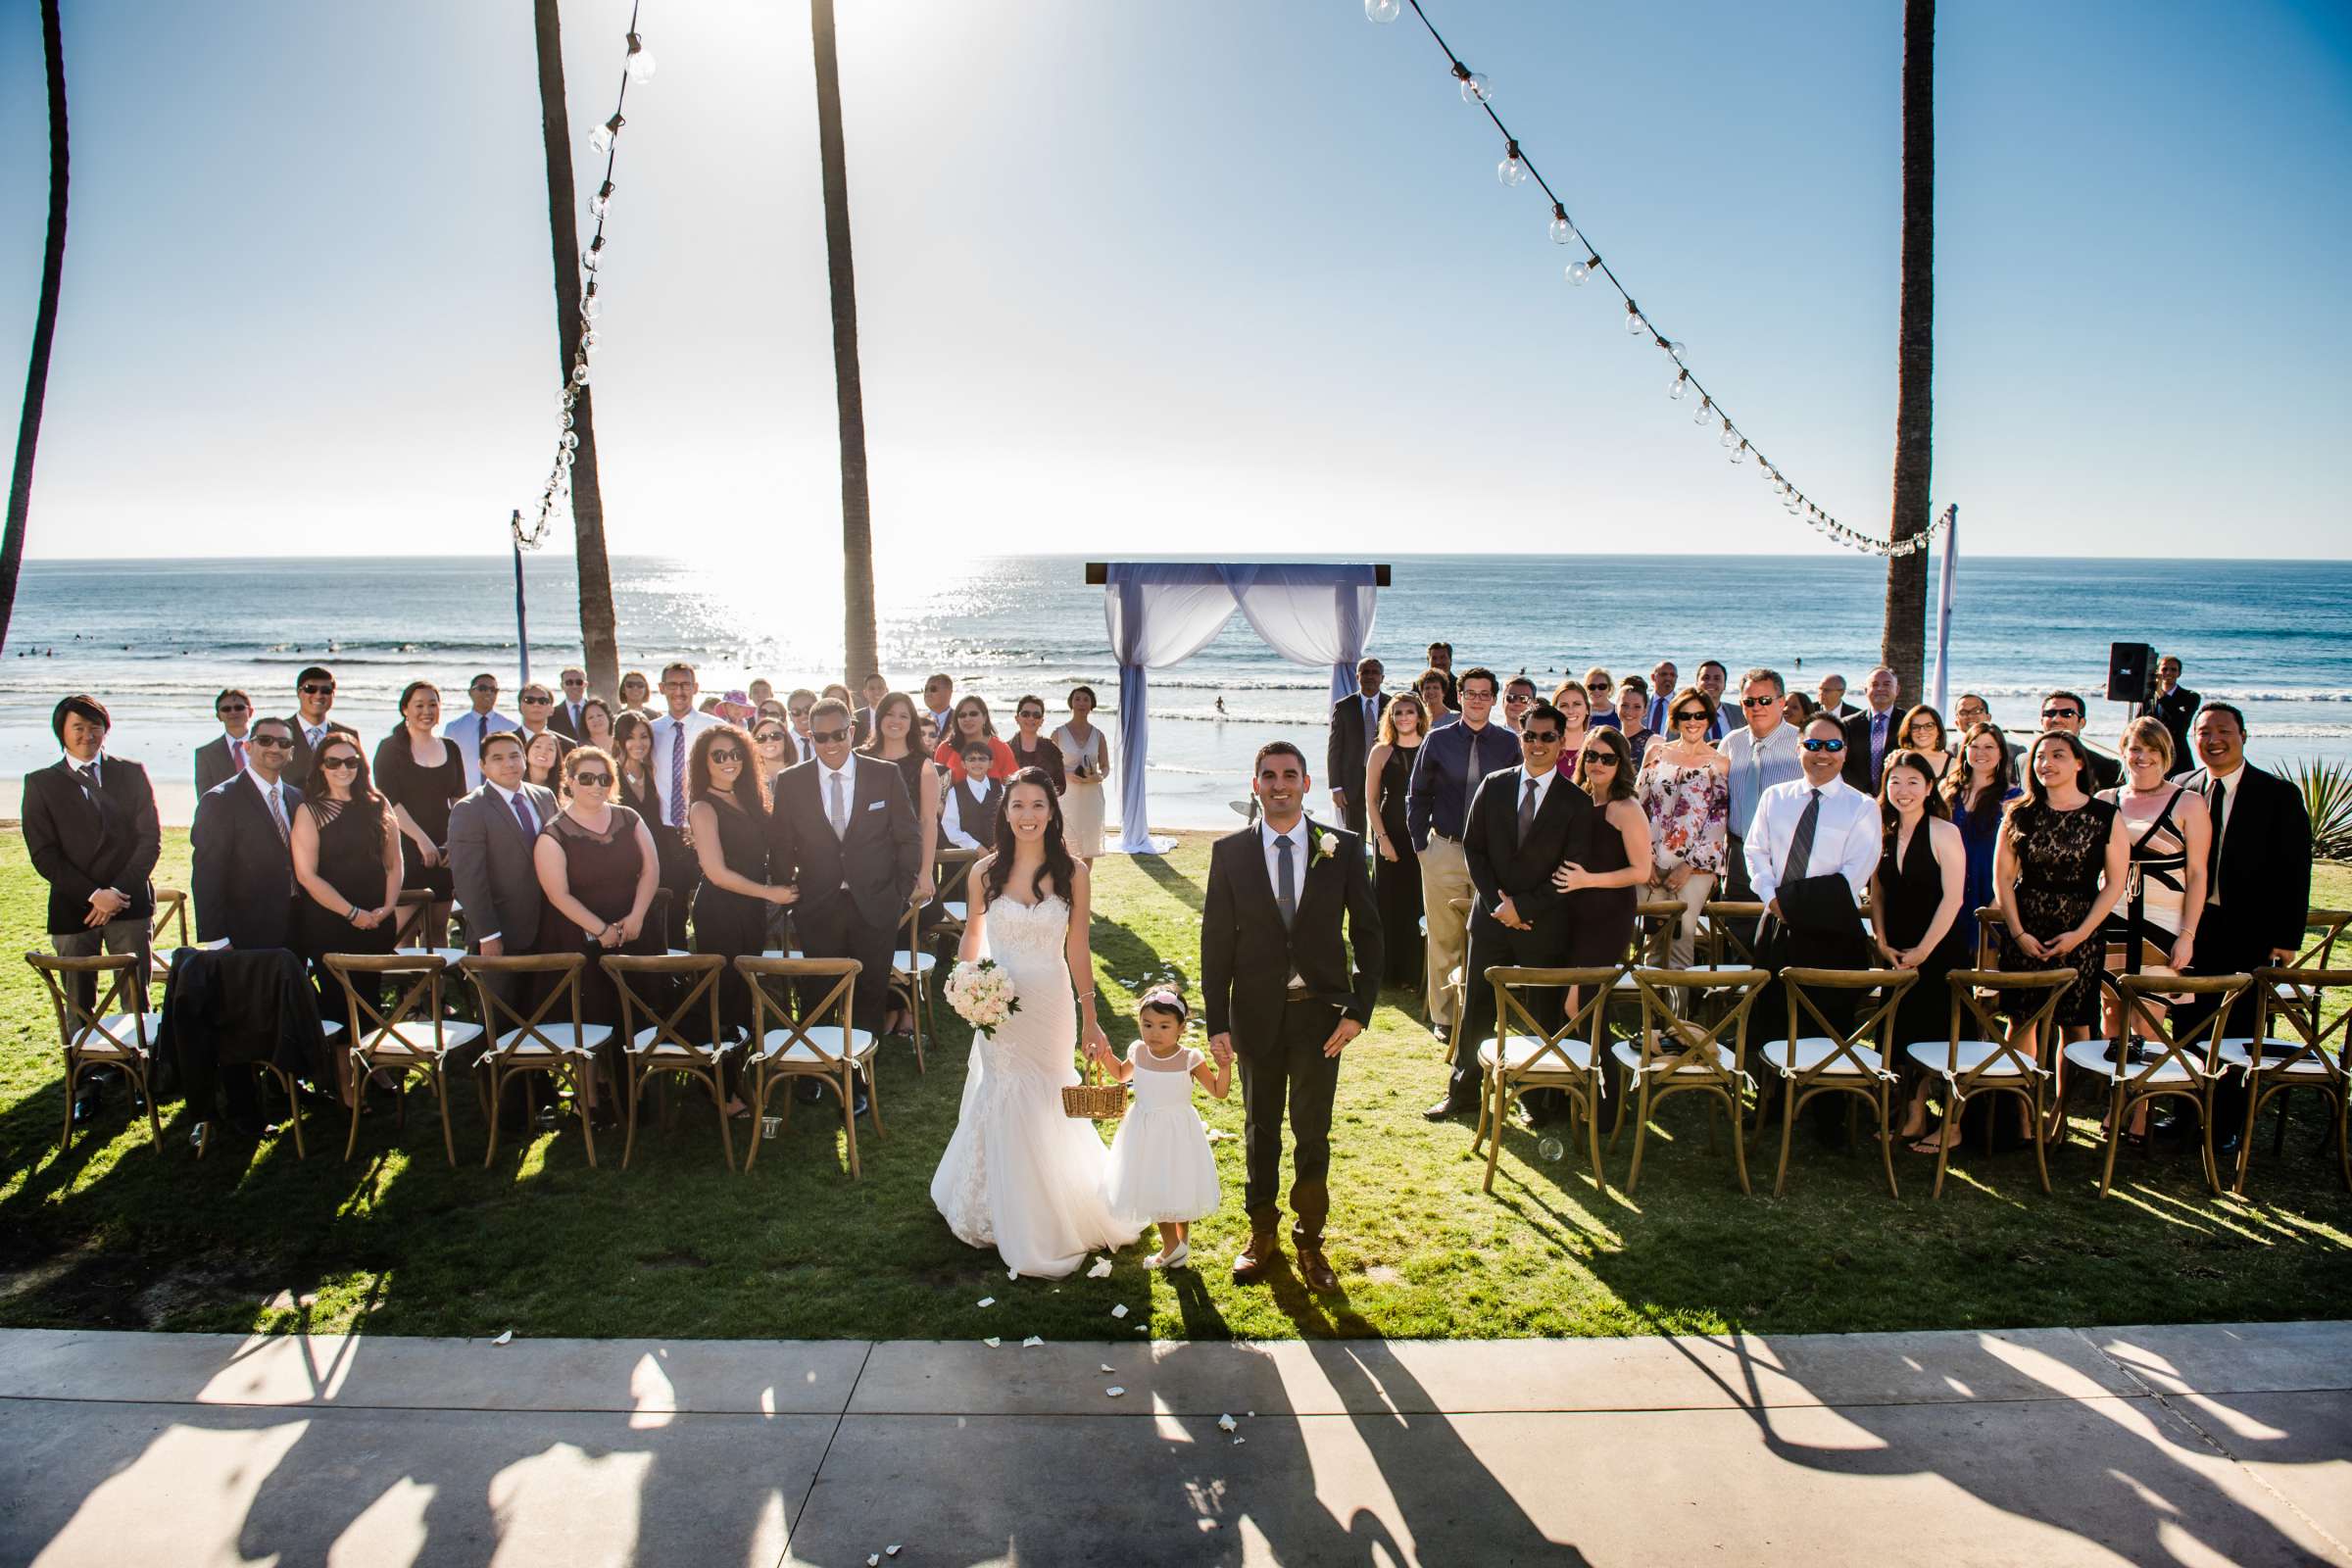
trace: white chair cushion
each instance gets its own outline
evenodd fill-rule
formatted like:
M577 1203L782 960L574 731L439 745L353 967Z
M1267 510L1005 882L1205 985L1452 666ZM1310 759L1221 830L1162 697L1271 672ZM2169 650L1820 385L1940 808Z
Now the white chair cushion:
M412 959L423 957L438 957L454 968L467 956L465 949L452 947L423 948L412 947L402 947L394 950L393 956Z
M2106 1058L2109 1041L2094 1039L2068 1044L2064 1050L2064 1057L2070 1066L2111 1079L2119 1077L2133 1083L2186 1083L2198 1080L2177 1056L2168 1056L2157 1065L2152 1053L2149 1059L2136 1062L2115 1062Z
M611 1039L613 1031L610 1026L598 1024L584 1025L575 1030L569 1023L543 1023L535 1035L519 1028L498 1035L495 1050L501 1054L525 1058L555 1059L557 1052L575 1054L599 1049ZM551 1051L546 1041L554 1043L555 1051Z
M1463 984L1464 966L1458 964L1448 970L1446 979L1446 985L1450 987L1458 987Z
M1611 1047L1611 1055L1629 1071L1640 1073L1644 1071L1661 1076L1666 1075L1672 1058L1663 1054L1653 1060L1644 1069L1641 1045L1632 1041L1617 1041ZM1729 1075L1734 1067L1732 1054L1728 1048L1719 1043L1710 1047L1718 1073ZM1674 1076L1710 1076L1704 1066L1695 1062L1687 1062L1674 1070Z
M1996 1063L1991 1060L2002 1049L1997 1043L1980 1040L1962 1040L1954 1047L1944 1042L1918 1042L1905 1047L1907 1054L1924 1069L1948 1077L1977 1073L1982 1069L1987 1079L2023 1079L2028 1076L2013 1059L2005 1057Z
M631 1054L652 1059L671 1059L697 1062L708 1061L725 1048L704 1045L682 1046L673 1039L664 1039L658 1027L650 1025L637 1031L623 1046Z
M407 1019L388 1031L371 1030L364 1043L364 1049L370 1058L392 1059L410 1057L430 1059L436 1053L434 1030L429 1020ZM475 1023L452 1020L441 1024L441 1052L453 1051L472 1044L482 1033L481 1026Z
M2289 1063L2283 1058L2265 1061L2262 1071L2289 1078L2307 1077L2326 1082L2333 1076L2328 1064L2307 1054ZM2251 1062L2250 1038L2222 1040L2219 1053L2224 1064L2244 1070ZM2302 1049L2303 1042L2267 1036L2262 1045L2279 1051L2292 1051Z
M868 1030L855 1029L850 1032L848 1051L844 1053L840 1026L819 1025L801 1032L807 1039L795 1038L793 1031L781 1028L769 1031L760 1044L759 1055L761 1060L789 1062L823 1066L846 1055L853 1061L861 1061L874 1054L875 1037Z
M80 1055L96 1058L134 1055L140 1044L139 1024L143 1018L147 1050L153 1050L162 1019L160 1010L143 1013L106 1015L99 1020L96 1032L86 1037L76 1049Z
M1592 1071L1594 1057L1591 1040L1573 1037L1558 1042L1556 1048L1546 1048L1537 1036L1511 1035L1500 1044L1500 1062L1511 1071L1531 1077L1550 1076L1564 1078ZM1491 1038L1479 1044L1478 1058L1483 1068L1493 1069L1498 1063L1497 1042Z
M908 955L902 953L894 955L893 971L894 978L905 979L918 976L926 978L934 972L938 961L936 955L928 952L917 952L911 956L911 965Z
M1762 1048L1763 1059L1782 1071L1800 1074L1822 1070L1828 1062L1827 1071L1834 1076L1864 1077L1867 1071L1854 1065L1857 1058L1871 1072L1883 1070L1883 1062L1877 1051L1867 1046L1857 1045L1831 1064L1830 1059L1838 1048L1836 1042L1826 1037L1802 1037L1793 1042L1780 1040L1768 1042Z

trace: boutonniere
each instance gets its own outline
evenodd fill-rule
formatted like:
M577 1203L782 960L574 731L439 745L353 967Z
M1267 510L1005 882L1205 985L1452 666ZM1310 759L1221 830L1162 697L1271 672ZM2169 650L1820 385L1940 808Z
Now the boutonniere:
M1330 858L1332 854L1328 835L1317 831L1310 823L1308 831L1308 865L1310 870L1318 863Z

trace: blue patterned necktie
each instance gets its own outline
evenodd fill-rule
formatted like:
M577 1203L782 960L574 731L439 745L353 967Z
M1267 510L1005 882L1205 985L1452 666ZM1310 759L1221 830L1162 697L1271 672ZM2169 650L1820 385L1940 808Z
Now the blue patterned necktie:
M1286 929L1294 923L1297 906L1296 876L1292 855L1292 839L1288 833L1277 836L1275 843L1277 854L1277 902Z

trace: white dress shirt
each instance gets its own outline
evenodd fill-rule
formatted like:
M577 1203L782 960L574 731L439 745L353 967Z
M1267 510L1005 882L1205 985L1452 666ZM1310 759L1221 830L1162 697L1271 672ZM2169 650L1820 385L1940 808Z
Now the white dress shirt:
M1881 858L1883 827L1877 802L1835 775L1825 784L1816 787L1802 778L1772 786L1763 793L1742 847L1755 899L1768 904L1774 900L1784 879L1783 861L1789 851L1796 826L1816 789L1820 796L1820 809L1806 865L1787 868L1788 880L1840 873L1847 879L1859 905Z
M944 792L946 802L942 817L942 831L951 843L961 849L974 850L994 848L980 844L976 837L962 830L956 791L952 786ZM983 778L977 792L979 801L983 805L996 794L1000 786L996 780ZM958 780L969 786L969 780Z
M468 791L482 783L478 756L480 740L485 734L518 730L520 721L492 710L488 714L469 710L446 722L440 731L443 737L456 743L462 761Z
M684 737L684 756L690 760L695 738L703 731L721 722L715 715L691 710L681 720L665 712L651 722L653 745L649 760L669 827L682 827L686 819L687 803L684 789L673 787L672 755L676 735L682 730Z
M263 795L266 806L274 801L278 817L289 836L293 817L293 796L281 779L274 783L266 780L249 766L245 770L245 774Z
M1546 769L1540 774L1531 773L1524 763L1514 771L1517 776L1513 783L1512 812L1515 820L1522 802L1526 800L1528 784L1532 781L1536 786L1534 802L1535 810L1539 812L1547 796L1548 789L1561 777L1556 768Z
M509 816L514 815L515 804L519 800L522 809L537 827L543 829L546 824L526 794L519 789L510 791L492 782L491 789L504 801ZM494 931L479 936L478 941L484 943L501 940L503 933Z

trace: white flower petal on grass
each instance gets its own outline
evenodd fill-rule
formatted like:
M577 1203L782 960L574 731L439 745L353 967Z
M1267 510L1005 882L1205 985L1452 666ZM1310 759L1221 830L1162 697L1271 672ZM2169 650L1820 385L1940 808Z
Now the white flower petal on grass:
M1232 1441L1232 1446L1240 1446L1247 1442L1246 1438L1239 1436L1235 1436Z
M1018 1268L1008 1268L1007 1273L1007 1281L1017 1281L1019 1274Z
M1045 1343L1041 1336L1030 1336L1023 1341L1023 1348L1033 1348L1042 1347Z
M981 1298L976 1305L981 1308L987 1308L994 1305L996 1298L992 1296Z
M982 1343L992 1348L1001 1348L1002 1341L1000 1337L991 1336L984 1339Z
M878 1568L882 1558L879 1553L870 1553L865 1560L868 1568Z
M1229 1434L1237 1431L1238 1423L1230 1413L1220 1415L1217 1422L1218 1429Z
M1124 1319L1128 1314L1128 1308L1125 1303L1114 1304L1110 1311L1110 1315L1115 1319Z
M503 1347L509 1345L514 1340L514 1331L510 1329L503 1332L492 1341L493 1347Z
M1100 1364L1099 1370L1102 1374L1111 1374L1115 1369L1107 1363Z
M1108 1257L1100 1258L1087 1272L1089 1278L1108 1278L1112 1271L1112 1260Z
M1122 1386L1112 1385L1105 1389L1106 1396L1115 1397L1123 1396L1126 1391Z

